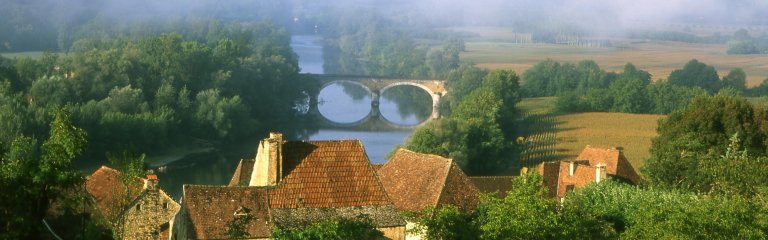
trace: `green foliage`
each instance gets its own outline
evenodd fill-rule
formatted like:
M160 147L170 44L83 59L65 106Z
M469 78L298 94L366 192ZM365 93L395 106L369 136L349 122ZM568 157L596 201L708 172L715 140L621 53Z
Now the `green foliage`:
M358 239L375 239L383 237L383 233L377 230L373 225L370 218L362 216L354 219L331 219L322 221L302 228L294 229L288 229L277 226L272 229L272 237L276 239L297 240L335 240Z
M668 114L677 109L683 109L687 106L691 100L697 96L705 96L709 94L704 89L697 87L690 88L688 87L672 85L665 81L660 81L653 84L648 85L647 89L648 97L650 104L650 112L658 114Z
M668 80L669 83L675 85L691 87L700 87L706 90L710 93L716 93L722 86L720 79L714 67L702 63L695 59L691 59L682 69L677 69L670 73Z
M708 192L712 187L711 177L724 173L717 171L708 171L704 166L708 165L707 161L713 161L718 165L721 161L714 160L728 152L729 139L736 134L741 147L748 153L758 158L766 155L766 146L767 136L765 123L768 116L765 109L754 107L744 99L725 95L718 95L713 97L696 97L686 109L675 111L659 123L658 130L659 136L654 139L651 148L651 156L646 162L642 169L645 174L654 183L666 186L677 187L704 192ZM761 162L757 160L754 164Z
M569 195L563 204L564 211L574 210L585 213L590 212L598 218L609 222L622 239L761 239L766 238L766 217L768 212L764 207L739 197L701 196L689 193L651 188L644 188L632 186L612 181L608 181L597 184L592 184Z
M34 239L42 237L41 233L42 227L40 222L46 214L54 201L60 200L78 186L84 182L84 178L80 172L71 168L72 160L86 148L85 131L72 125L68 112L62 109L58 109L50 126L50 136L39 148L35 139L21 136L16 138L2 157L0 171L0 186L3 190L6 197L2 198L0 205L4 206L0 214L0 224L4 230L0 232L0 238L21 239Z
M432 208L426 208L418 213L412 214L412 216L406 216L411 221L417 223L409 234L419 235L424 239L431 240L454 239L466 239L464 240L478 239L479 230L472 221L476 216L461 212L457 207L450 205L446 205L436 209Z
M599 219L597 214L590 213L593 208L572 208L566 206L559 210L555 206L553 199L548 198L546 188L541 185L542 179L536 172L515 178L512 183L512 187L505 198L500 199L490 195L484 196L477 211L475 222L480 230L480 239L606 239L615 237L615 232L604 219Z
M742 92L746 90L746 73L740 68L734 68L725 76L722 78L723 87L730 87L734 88L739 91Z
M485 76L479 86L467 95L463 97L449 117L416 130L406 142L405 147L413 151L436 154L453 159L470 175L491 173L505 170L512 166L517 149L512 137L514 132L514 117L517 113L514 107L519 100L518 89L518 78L512 71L496 70ZM453 92L450 88L448 92Z
M490 196L484 196L477 211L478 216L477 221L478 226L481 231L480 239L544 239L557 237L558 228L557 221L557 215L552 201L546 198L546 189L540 186L541 177L536 174L523 175L513 180L512 190L508 192L506 198L500 199Z

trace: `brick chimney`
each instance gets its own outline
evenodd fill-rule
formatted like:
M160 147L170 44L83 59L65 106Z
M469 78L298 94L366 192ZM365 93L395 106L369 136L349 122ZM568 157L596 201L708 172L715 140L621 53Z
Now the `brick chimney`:
M158 180L159 182L157 175L151 172L146 175L146 180L144 185L144 189L149 190L156 190L158 185Z
M249 186L274 186L282 179L282 146L284 142L283 136L281 133L271 132L268 138L260 141L257 152Z

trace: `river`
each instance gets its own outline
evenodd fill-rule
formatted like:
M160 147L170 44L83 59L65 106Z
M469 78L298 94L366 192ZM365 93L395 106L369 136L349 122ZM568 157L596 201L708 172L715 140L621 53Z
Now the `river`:
M181 196L183 184L227 185L239 160L245 158L254 158L258 139L254 139L207 152L195 153L168 164L163 172L158 173L161 187L176 199ZM318 110L325 117L333 122L346 123L354 122L365 117L371 109L371 96L363 88L353 84L334 83L321 90L318 99ZM390 122L405 125L417 124L428 118L431 112L431 99L427 93L417 88L409 86L399 86L382 93L379 106L381 114ZM385 163L387 154L396 146L403 143L413 130L383 131L374 131L363 129L321 129L307 133L306 139L290 139L298 140L359 139L363 144L366 152L372 163ZM322 48L318 42L319 36L309 35L292 36L291 46L299 57L299 64L302 73L324 74Z

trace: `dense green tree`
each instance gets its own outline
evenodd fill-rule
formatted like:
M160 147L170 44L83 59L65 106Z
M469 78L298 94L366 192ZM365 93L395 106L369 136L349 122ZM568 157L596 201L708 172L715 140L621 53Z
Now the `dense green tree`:
M702 162L711 157L725 154L731 136L737 134L745 150L756 157L765 156L766 152L767 129L766 122L768 115L765 109L755 107L742 98L720 95L712 97L696 97L687 108L675 111L665 119L659 121L658 130L659 136L653 139L651 150L651 157L647 160L642 169L645 174L652 182L663 185L707 192L711 188L708 178L716 173L701 173Z
M655 188L643 188L610 181L598 184L591 184L584 188L578 190L566 197L563 203L563 211L576 211L588 214L592 214L599 219L609 222L622 239L729 239L733 238L754 239L762 239L767 237L765 216L768 212L765 207L736 196L699 196L692 193L666 190Z
M705 64L695 59L692 59L681 69L674 70L668 77L668 83L675 85L693 87L700 87L706 90L710 93L716 93L722 86L720 79L714 67Z
M724 76L722 80L723 87L731 87L736 89L737 90L742 92L746 90L746 73L740 68L734 68L727 74L729 75Z
M436 209L432 208L427 208L420 212L406 217L411 221L418 223L410 234L419 234L422 238L430 240L455 239L461 239L465 240L478 239L479 231L473 222L475 215L461 212L457 207L450 205L446 205Z
M650 102L650 112L658 114L668 114L675 110L685 108L692 99L697 96L705 96L709 94L703 89L699 87L688 87L672 85L665 81L657 81L656 83L648 85L647 88L648 99Z
M446 88L450 89L450 93L447 97L450 102L450 107L453 108L457 107L459 103L463 100L463 98L476 89L482 84L483 80L488 73L488 71L477 67L471 64L462 64L459 68L450 71L446 79Z
M2 238L17 239L38 239L43 237L43 228L41 222L46 215L53 202L58 201L84 182L84 176L78 171L71 168L72 160L84 150L86 145L85 132L72 125L68 112L60 108L50 126L50 137L39 147L35 139L21 136L16 138L11 144L9 149L2 158L2 164L0 168L0 184L6 196L1 200L0 222L3 229L0 233Z

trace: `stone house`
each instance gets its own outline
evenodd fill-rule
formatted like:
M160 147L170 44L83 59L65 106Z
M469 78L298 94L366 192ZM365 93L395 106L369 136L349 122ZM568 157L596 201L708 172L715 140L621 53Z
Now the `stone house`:
M229 239L236 238L265 239L270 237L270 231L273 226L288 227L299 227L326 219L341 218L352 218L363 215L368 216L376 228L383 232L386 239L404 239L406 224L388 196L368 159L361 142L354 140L312 141L285 141L280 133L271 133L269 138L262 140L259 144L255 159L240 161L228 186L221 187L185 185L181 211L174 225L172 239ZM247 218L236 229L232 223L238 218ZM236 237L233 232L243 233Z
M119 171L103 166L87 178L86 185L86 190L93 199L96 215L112 224L113 232L119 237L125 239L169 239L171 224L181 206L158 186L158 177L152 173L143 178L137 178L125 180L121 180Z
M544 184L549 190L550 196L562 199L568 192L585 186L593 182L598 182L608 179L612 179L629 183L636 184L640 182L641 178L634 169L624 155L621 148L605 148L586 146L576 159L564 161L543 163L537 166L537 170L543 178Z

